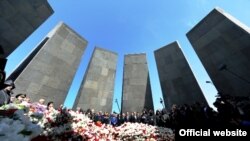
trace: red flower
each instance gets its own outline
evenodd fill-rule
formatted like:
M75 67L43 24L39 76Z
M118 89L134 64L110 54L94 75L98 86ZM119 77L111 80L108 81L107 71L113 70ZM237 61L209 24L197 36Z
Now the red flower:
M48 116L47 119L50 124L52 121Z
M102 125L103 124L99 121L98 120L95 124L96 126L101 127Z
M151 133L150 136L150 138L155 138L153 139L157 140L157 136L155 136L155 135Z

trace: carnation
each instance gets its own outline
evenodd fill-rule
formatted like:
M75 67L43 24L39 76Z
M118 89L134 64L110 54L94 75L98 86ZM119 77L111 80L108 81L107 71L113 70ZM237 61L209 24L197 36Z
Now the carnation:
M103 124L99 122L94 122L85 115L80 113L77 113L73 111L69 111L65 109L61 109L60 111L57 110L47 111L44 113L37 112L36 110L16 110L13 115L14 116L8 117L0 118L0 140L16 140L20 141L33 140L76 140L80 139L92 141L97 140L101 141L108 140L112 141L117 140L125 140L150 141L163 140L161 141L170 140L174 140L174 134L172 130L168 128L158 127L150 125L139 123L125 123L117 127L110 125ZM16 106L14 105L3 107L6 109L10 109ZM32 107L32 105L29 106Z

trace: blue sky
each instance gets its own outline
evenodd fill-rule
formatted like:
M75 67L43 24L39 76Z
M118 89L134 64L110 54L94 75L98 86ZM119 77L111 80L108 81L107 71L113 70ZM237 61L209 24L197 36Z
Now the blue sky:
M204 82L210 80L193 49L186 37L186 33L190 30L215 7L217 6L223 9L228 13L235 17L248 26L250 26L250 0L244 0L237 1L233 0L125 0L121 1L107 0L62 0L58 1L52 0L48 0L55 12L49 19L45 22L18 47L8 58L8 62L6 68L7 75L9 75L28 54L47 34L59 21L63 21L87 40L89 44L83 56L75 77L64 105L68 107L72 107L74 101L86 68L95 46L101 47L119 53L115 84L114 97L114 101L117 97L119 104L121 102L123 63L124 54L137 53L147 53L148 64L150 73L151 84L155 109L163 108L159 101L162 95L154 58L153 51L176 40L178 41L202 90L210 105L213 103L217 92L212 84L210 84ZM117 106L114 102L113 109L118 112Z

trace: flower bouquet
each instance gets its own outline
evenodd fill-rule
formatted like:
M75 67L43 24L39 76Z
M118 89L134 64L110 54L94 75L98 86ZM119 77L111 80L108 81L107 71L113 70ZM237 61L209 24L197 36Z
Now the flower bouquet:
M77 113L71 110L63 109L59 110L51 110L44 113L37 112L37 110L32 110L32 108L25 113L24 110L13 109L13 105L5 106L5 111L2 112L2 117L0 113L0 140L27 140L37 141L62 140L77 140L100 141L107 141L105 140L114 141L128 140L149 141L167 141L174 141L174 134L172 130L167 128L160 127L139 123L125 123L117 127L110 125L103 124L100 122L94 122L85 115L80 113Z
M22 110L13 109L9 109L4 112L9 114L6 116L1 116L0 119L0 140L3 141L28 141L37 136L41 133L42 129L37 125L32 123L29 119L29 118L24 115L24 111Z

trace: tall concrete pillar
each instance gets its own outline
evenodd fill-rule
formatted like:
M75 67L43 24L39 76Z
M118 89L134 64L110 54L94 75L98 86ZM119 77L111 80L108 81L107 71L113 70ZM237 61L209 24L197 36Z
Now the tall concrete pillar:
M152 93L151 89L149 76L147 62L146 58L146 54L142 53L143 54L133 54L125 55L124 68L123 81L122 102L122 112L140 112L144 109L149 109L153 110L153 104Z
M169 109L171 108L173 104L181 105L188 104L190 105L195 103L198 102L204 105L208 105L203 94L189 66L187 61L184 56L177 42L174 42L170 44L163 47L159 49L154 52L158 71L160 83L166 108Z
M75 110L78 106L79 107L85 110L90 109L95 109L95 111L109 112L110 113L112 109L113 100L114 86L115 76L116 72L117 58L118 57L116 53L100 48L95 48L93 55L89 64L86 72L76 99L73 107Z
M0 58L5 58L15 50L30 34L34 31L51 15L52 15L53 11L49 4L46 0L0 0L0 34Z
M47 101L53 101L56 107L63 103L66 97L79 64L83 53L84 53L87 43L88 42L84 39L64 23L59 23L45 38L30 54L17 68L9 77L8 79L15 80L16 88L14 91L16 94L21 93L26 93L30 97L33 102L37 101L41 98L43 98Z
M221 9L215 8L194 27L186 34L189 40L201 61L218 91L222 94L229 94L235 96L250 96L250 44L250 28L243 24L239 21Z

